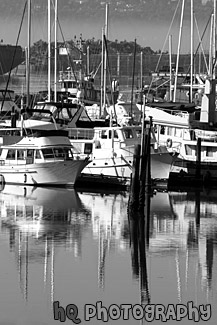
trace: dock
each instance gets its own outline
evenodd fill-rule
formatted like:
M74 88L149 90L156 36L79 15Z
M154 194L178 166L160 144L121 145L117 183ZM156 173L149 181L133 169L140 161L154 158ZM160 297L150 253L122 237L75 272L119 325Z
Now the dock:
M108 189L124 190L128 190L130 185L130 180L124 178L113 176L108 176L101 174L102 175L96 174L90 174L82 173L79 177L76 182L76 187L85 187L90 189L92 188L96 189L101 189L105 188Z

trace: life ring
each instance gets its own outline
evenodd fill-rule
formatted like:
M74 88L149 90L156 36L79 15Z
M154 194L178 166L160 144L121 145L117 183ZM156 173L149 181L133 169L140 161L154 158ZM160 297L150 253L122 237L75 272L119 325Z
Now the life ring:
M172 139L168 138L166 142L166 144L167 148L171 148L172 146Z

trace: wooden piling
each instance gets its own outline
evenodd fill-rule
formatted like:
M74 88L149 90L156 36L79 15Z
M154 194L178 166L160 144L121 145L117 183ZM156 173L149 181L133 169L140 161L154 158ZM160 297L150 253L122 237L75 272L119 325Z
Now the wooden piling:
M143 149L144 147L144 152L141 153L140 175L140 184L139 203L139 210L145 209L144 208L145 198L145 194L149 195L151 187L151 168L150 151L151 133L150 131L151 125L150 123L149 128L146 129L146 133L144 139L144 144Z
M201 176L201 138L198 138L197 141L196 159L196 179L198 179L199 180Z
M145 182L146 187L145 188L147 193L150 193L151 185L151 131L152 121L151 119L148 132L147 145L146 151L147 159L146 157L147 162L146 171L146 184Z
M143 152L141 152L140 170L139 173L139 210L143 210L144 208L145 195L145 191L147 172L147 163L148 165L147 158L148 158L147 155L148 148L147 150L148 144L148 135L146 134L145 133L144 140Z
M16 126L16 115L15 108L13 105L11 113L11 128L14 128L15 130ZM13 135L14 131L11 131L11 135Z
M134 209L139 206L138 205L139 186L139 175L140 157L141 145L139 144L135 146L133 160L132 172L131 179L130 191L129 202L129 208L132 209Z

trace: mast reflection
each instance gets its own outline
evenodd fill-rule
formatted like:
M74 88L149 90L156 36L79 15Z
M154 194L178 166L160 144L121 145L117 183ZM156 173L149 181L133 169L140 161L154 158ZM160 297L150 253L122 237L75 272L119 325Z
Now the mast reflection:
M55 250L58 245L65 245L66 249L73 251L75 256L81 256L82 253L81 248L82 236L87 226L90 219L90 213L83 205L76 191L72 189L51 188L37 187L25 187L9 185L5 185L0 194L0 202L1 230L9 233L9 243L10 251L15 252L16 263L19 274L19 281L22 294L24 299L28 302L28 286L29 270L31 264L43 266L43 276L44 288L49 280L51 290L50 295L51 301L53 301L54 291L54 264Z
M102 193L80 193L79 195L82 201L85 205L91 212L91 220L92 226L93 236L98 242L98 287L104 290L105 286L105 269L106 257L113 249L125 250L128 248L126 243L129 237L129 233L127 224L127 220L122 216L126 216L128 197L125 193L104 194Z

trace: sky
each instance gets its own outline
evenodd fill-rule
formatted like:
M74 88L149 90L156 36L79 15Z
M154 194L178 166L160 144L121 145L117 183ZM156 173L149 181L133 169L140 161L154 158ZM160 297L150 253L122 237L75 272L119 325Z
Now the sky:
M150 47L154 50L168 50L168 35L172 34L172 42L173 52L176 52L180 25L182 0L110 0L109 6L108 23L108 40L133 41L136 39L138 44L144 47ZM92 38L101 39L102 35L102 29L105 23L105 11L106 1L92 0L59 0L58 5L58 17L60 24L62 35L58 30L58 41L69 40L81 34L84 39ZM18 38L18 43L23 47L27 46L27 10L25 13L21 30L19 34L24 7L26 0L0 0L0 39L3 39L4 43L15 44ZM47 0L32 0L32 14L31 43L37 42L40 39L47 41ZM194 0L195 24L195 47L199 41L199 37L203 32L213 9L213 0ZM183 25L181 52L186 53L190 53L190 0L185 0L185 5ZM209 48L209 38L208 31L204 42L204 47ZM51 15L53 20L54 12L52 9ZM199 32L197 32L196 23L197 23ZM53 32L52 37L54 40Z

